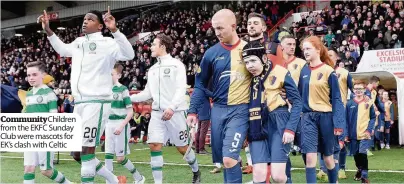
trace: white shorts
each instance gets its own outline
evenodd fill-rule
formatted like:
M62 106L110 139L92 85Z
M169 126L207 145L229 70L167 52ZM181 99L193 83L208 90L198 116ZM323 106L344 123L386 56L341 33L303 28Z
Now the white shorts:
M89 103L80 103L75 105L74 112L80 116L82 120L82 129L83 133L82 146L85 147L96 147L100 143L100 139L105 129L105 125L111 110L111 103L103 103L99 102Z
M51 170L53 167L54 154L55 153L47 151L49 152L24 152L24 166L40 166L40 170Z
M114 123L108 123L106 124L105 133L105 153L115 154L117 157L124 156L128 154L130 154L129 144L128 144L130 136L130 128L128 124L125 127L122 131L120 135L115 135L114 132L116 128L121 124L117 123L113 122Z
M152 111L151 118L148 130L148 139L147 143L160 143L165 144L168 140L176 146L185 146L189 144L188 133L188 127L186 123L186 116L185 111L174 112L174 113L171 119L167 121L162 120L163 111Z

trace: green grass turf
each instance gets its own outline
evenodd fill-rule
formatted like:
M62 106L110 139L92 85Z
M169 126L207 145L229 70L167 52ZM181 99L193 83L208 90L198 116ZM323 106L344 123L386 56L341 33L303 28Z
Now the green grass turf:
M394 148L390 150L375 151L375 156L369 157L369 168L372 170L389 170L404 171L403 157L404 155L404 149ZM23 157L23 153L2 153L1 158L0 183L21 183L23 180L23 158L6 158L6 156L19 157ZM143 163L135 163L135 167L143 174L145 175L147 183L153 183L153 180L150 166L148 163L150 160L150 155L146 145L139 144L137 145L131 145L131 154L127 157L133 162L145 162ZM166 164L163 169L164 183L190 183L192 178L192 172L188 165L174 165ZM59 164L55 165L57 169L65 174L68 179L76 183L80 183L80 167L75 161L67 160L61 160ZM369 176L372 183L403 183L404 173L369 172ZM175 147L165 147L163 150L164 161L167 163L186 164L181 155L176 151ZM209 171L214 167L210 166L201 166L200 169L202 173L202 183L223 183L222 174L210 174ZM292 170L292 178L294 183L305 183L305 175L304 170ZM124 175L128 177L128 182L134 181L129 173L122 165L114 163L114 173L118 175ZM197 155L199 164L204 165L212 165L210 155ZM292 164L294 168L304 168L301 156L291 156ZM49 179L41 175L37 168L35 183L53 183ZM358 183L352 180L354 172L347 172L348 179L340 180L339 183ZM347 169L355 170L352 157L347 157ZM243 175L243 182L251 181L253 175ZM59 158L63 159L72 159L71 156L62 154ZM100 177L96 177L95 182L100 183L106 182ZM104 154L96 154L97 158L102 161L104 160ZM242 154L243 162L246 161L244 152ZM135 149L146 149L144 150L134 150Z

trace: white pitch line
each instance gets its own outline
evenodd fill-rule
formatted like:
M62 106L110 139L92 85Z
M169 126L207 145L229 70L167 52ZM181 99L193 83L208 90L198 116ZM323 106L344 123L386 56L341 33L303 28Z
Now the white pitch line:
M135 151L149 150L151 148L140 148L138 149L132 149ZM58 153L61 155L70 155L70 153L62 152L64 153ZM97 152L94 154L105 154L105 152Z
M404 171L394 170L369 170L369 172L382 173L404 173ZM178 163L169 163L167 162L163 164L165 165L182 166L189 166L188 164ZM20 159L23 159L23 157L9 156L0 156L0 158ZM213 167L216 165L204 164L199 164L199 166L206 167ZM131 162L137 164L143 164L148 165L151 163L149 162ZM69 161L76 161L73 159L60 159L58 160ZM292 170L305 170L305 168L292 168ZM358 170L347 170L345 171L351 172L355 172ZM112 161L115 162L117 161Z

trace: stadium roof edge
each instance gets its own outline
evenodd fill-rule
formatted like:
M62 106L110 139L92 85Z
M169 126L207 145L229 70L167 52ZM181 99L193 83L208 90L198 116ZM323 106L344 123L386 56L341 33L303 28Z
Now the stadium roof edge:
M143 6L157 3L162 2L176 2L179 0L168 0L170 1L162 0L151 0L147 1L117 1L101 2L93 4L85 5L72 8L68 8L48 13L48 14L57 13L57 18L62 19L71 17L80 16L86 14L89 10L93 9L102 11L107 10L107 7L110 6L111 10L115 10L133 7ZM26 25L36 23L37 19L41 14L41 12L37 12L39 13L18 18L5 20L1 21L1 28L3 32L6 28L11 29L18 29L18 26Z

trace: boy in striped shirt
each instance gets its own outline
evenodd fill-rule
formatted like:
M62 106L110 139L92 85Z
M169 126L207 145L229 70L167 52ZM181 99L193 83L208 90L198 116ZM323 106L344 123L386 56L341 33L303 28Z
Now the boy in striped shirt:
M129 159L124 156L131 153L128 145L130 134L130 129L128 124L133 116L133 112L132 103L129 96L129 92L127 87L119 83L119 79L121 78L122 74L123 66L120 64L115 64L114 68L112 71L113 87L112 89L113 93L112 98L111 109L108 121L106 125L105 133L106 137L105 141L105 164L108 170L113 171L113 163L114 153L117 157L117 162L119 163L129 170L132 174L136 184L143 184L145 181L145 177L140 174Z
M44 73L46 68L44 64L40 62L32 62L27 65L27 75L29 84L34 88L27 92L26 101L26 106L25 113L57 113L57 98L53 90L43 83ZM70 182L64 175L53 167L53 162L54 156L53 152L48 151L46 152L24 152L24 184L33 184L35 179L35 170L36 166L40 166L41 173L45 176L58 183L70 184Z

